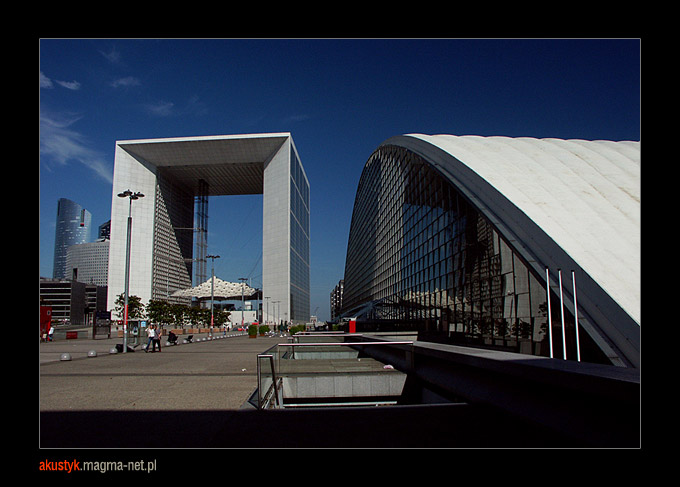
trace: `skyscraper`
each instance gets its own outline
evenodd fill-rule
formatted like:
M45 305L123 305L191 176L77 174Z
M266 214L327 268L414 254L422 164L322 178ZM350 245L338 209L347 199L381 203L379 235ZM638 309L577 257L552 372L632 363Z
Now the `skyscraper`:
M86 243L90 242L91 216L90 212L77 203L65 198L61 198L58 202L55 236L53 278L58 279L64 279L72 277L67 275L66 262L68 247L72 245Z

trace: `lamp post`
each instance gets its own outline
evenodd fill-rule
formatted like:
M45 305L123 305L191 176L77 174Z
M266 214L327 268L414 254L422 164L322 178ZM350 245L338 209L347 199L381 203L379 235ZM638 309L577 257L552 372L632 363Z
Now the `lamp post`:
M213 313L214 300L214 259L221 257L218 255L208 255L205 257L212 260L212 268L211 275L212 273L211 284L211 319L210 332L210 336L212 336L213 329L214 325L214 311Z
M131 240L132 220L131 213L132 201L145 196L140 192L133 193L129 189L119 194L116 196L123 198L129 198L130 201L129 206L129 213L127 223L126 263L125 272L125 293L124 304L123 347L123 353L127 353L127 334L128 312L129 290L130 257Z
M278 318L279 318L278 310L280 309L279 306L280 300L273 301L273 304L277 305L276 306L275 311L277 319L276 320L276 324L275 326L281 330L280 325Z
M269 317L268 306L270 297L269 296L265 296L264 298L266 302L266 315L265 324L269 325Z
M247 278L239 278L240 281L242 281L242 321L241 328L243 328L244 322L244 291L245 281L247 281Z

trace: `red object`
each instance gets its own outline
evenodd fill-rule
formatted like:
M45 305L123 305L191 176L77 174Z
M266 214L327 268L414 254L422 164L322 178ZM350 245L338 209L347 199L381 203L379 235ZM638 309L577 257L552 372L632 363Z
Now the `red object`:
M51 314L52 310L51 306L44 306L40 305L40 334L41 338L44 334L48 334L51 327Z
M349 323L349 333L356 333L356 320L350 320Z
M78 332L76 331L67 331L66 334L66 339L77 339L78 337Z

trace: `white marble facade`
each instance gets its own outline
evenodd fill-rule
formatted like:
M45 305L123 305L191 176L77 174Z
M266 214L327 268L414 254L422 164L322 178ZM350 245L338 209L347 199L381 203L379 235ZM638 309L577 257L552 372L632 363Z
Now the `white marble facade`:
M111 242L109 258L108 303L112 311L117 297L124 292L127 222L130 200L116 196L126 190L143 193L145 197L132 201L132 225L130 294L139 296L145 304L152 296L154 265L154 221L158 172L162 170L186 186L193 186L198 179L207 180L211 195L230 194L235 180L240 178L238 186L256 192L259 187L263 198L263 254L262 258L263 296L269 297L269 320L284 319L291 317L290 209L291 205L291 149L294 145L290 133L277 133L120 141L116 142L111 217ZM267 307L263 304L263 314Z

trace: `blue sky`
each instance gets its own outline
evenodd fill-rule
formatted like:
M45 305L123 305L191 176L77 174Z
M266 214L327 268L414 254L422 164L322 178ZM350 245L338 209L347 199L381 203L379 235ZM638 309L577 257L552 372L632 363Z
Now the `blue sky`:
M110 218L115 140L276 132L291 132L310 183L311 211L311 310L322 320L329 318L329 293L344 273L345 256L354 197L363 166L375 148L388 137L407 133L521 136L621 140L640 140L640 40L569 39L547 40L525 39L257 39L40 39L40 134L39 201L40 275L51 277L57 200L64 196L90 210L94 228ZM209 253L222 255L215 263L216 276L230 281L249 275L256 286L261 285L262 196L214 196L209 203Z

